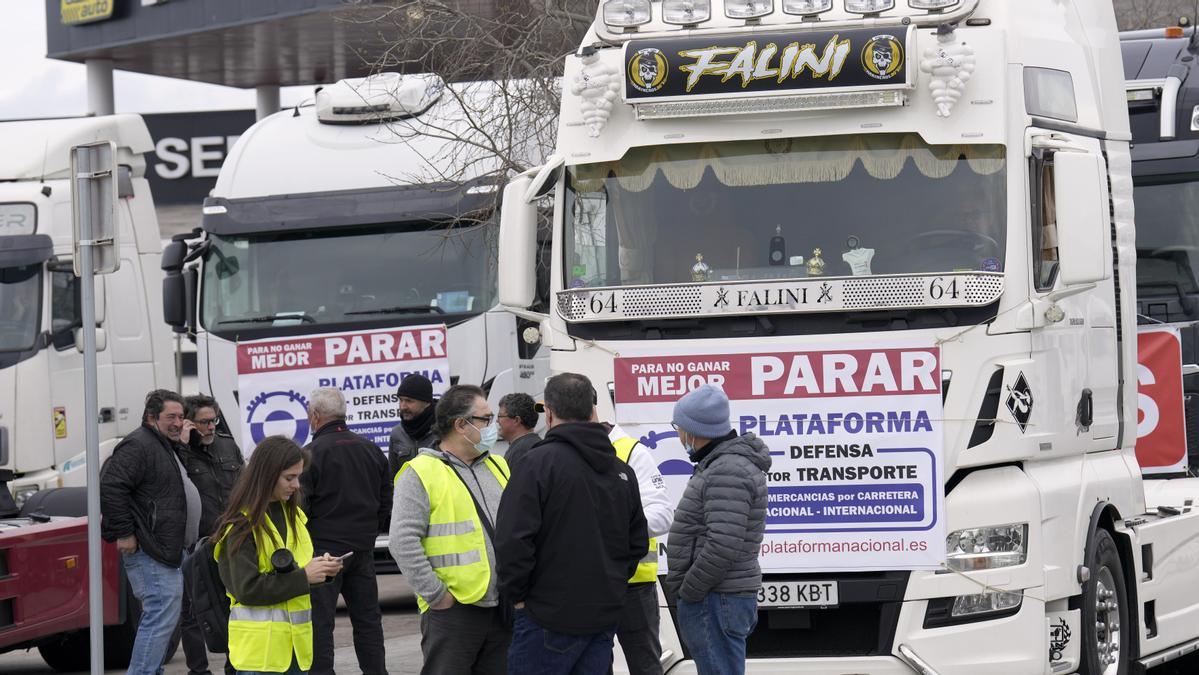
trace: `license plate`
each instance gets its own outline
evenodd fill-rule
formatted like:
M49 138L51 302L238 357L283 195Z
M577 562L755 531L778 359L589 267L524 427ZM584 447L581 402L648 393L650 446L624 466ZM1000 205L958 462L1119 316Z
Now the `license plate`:
M821 607L834 606L839 603L838 592L838 585L836 581L764 581L758 592L757 597L759 607Z

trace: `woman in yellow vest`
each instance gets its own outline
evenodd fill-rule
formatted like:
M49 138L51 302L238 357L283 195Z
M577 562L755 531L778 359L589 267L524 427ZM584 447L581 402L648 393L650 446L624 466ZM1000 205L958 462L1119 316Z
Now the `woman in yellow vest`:
M341 570L341 561L327 556L313 559L313 546L306 527L306 516L300 506L300 475L306 466L302 448L284 437L269 437L257 446L231 494L229 503L216 531L215 555L221 577L231 601L229 625L229 659L239 673L306 673L311 666L313 653L310 585L321 584Z

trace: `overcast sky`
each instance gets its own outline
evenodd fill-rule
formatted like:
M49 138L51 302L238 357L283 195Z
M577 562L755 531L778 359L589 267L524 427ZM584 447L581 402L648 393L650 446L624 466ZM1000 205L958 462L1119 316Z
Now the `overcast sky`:
M3 4L3 19L0 23L0 62L4 69L0 79L0 119L79 115L86 114L86 78L84 65L46 58L45 0L0 0ZM254 108L255 91L194 83L188 81L116 71L114 78L116 111L141 113ZM281 105L293 104L310 91L310 87L284 88L281 94Z

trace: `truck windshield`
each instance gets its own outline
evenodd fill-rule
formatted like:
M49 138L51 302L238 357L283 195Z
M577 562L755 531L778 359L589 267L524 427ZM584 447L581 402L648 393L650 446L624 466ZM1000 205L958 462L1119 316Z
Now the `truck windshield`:
M441 223L408 224L332 230L229 236L210 235L211 246L205 257L202 285L202 322L209 330L312 324L321 325L369 321L415 323L452 321L487 311L495 302L496 231L492 222L463 221L457 227Z
M807 277L809 270L829 276L977 271L999 272L1004 269L1006 203L1004 147L997 145L929 146L914 134L781 139L634 148L618 161L576 166L569 169L564 271L568 288Z
M40 265L0 268L0 352L17 352L28 351L35 346L40 327Z
M1199 293L1199 182L1199 176L1188 176L1180 183L1175 175L1169 183L1138 183L1135 188L1136 222L1137 276L1138 287L1168 293Z

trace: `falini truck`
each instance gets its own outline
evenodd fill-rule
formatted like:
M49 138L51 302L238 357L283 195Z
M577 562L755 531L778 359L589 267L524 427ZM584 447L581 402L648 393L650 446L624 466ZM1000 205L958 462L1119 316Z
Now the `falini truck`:
M600 413L649 446L676 498L693 470L670 425L673 402L702 383L718 384L731 398L733 427L763 438L772 454L757 626L747 639L747 670L759 673L950 674L1127 673L1172 659L1199 646L1199 513L1193 509L1199 482L1184 477L1143 480L1137 453L1156 433L1181 424L1181 369L1176 336L1167 328L1151 363L1139 352L1129 123L1120 50L1111 3L1081 0L607 0L577 52L566 58L558 147L545 165L513 179L504 189L500 301L522 317L539 320L553 371L583 372L601 388ZM554 226L550 310L537 313L532 272L538 211L552 205ZM676 598L662 596L662 665L671 675L697 672L675 623ZM1146 369L1158 383L1173 379L1174 388L1137 388Z

